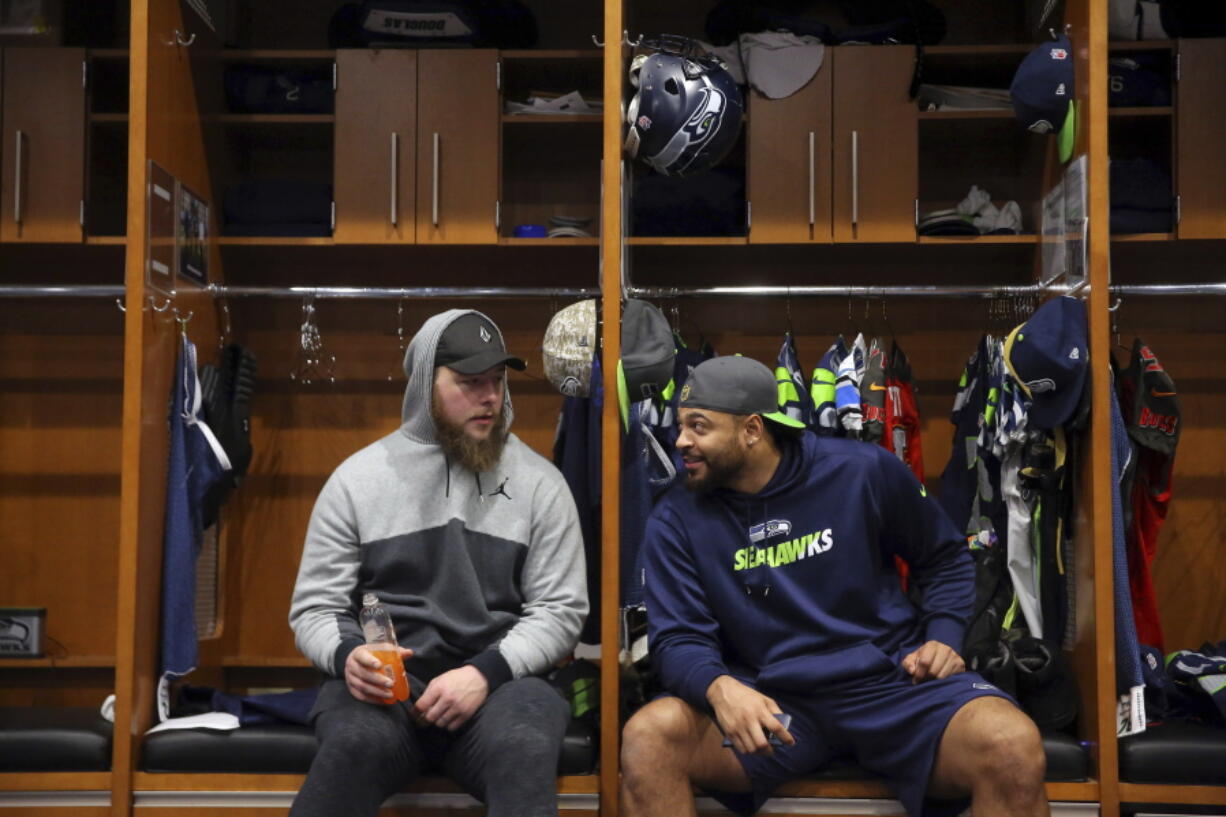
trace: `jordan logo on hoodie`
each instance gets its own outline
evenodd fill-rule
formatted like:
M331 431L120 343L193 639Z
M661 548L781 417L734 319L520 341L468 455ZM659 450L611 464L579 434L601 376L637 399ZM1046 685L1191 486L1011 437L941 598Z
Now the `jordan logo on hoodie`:
M743 571L766 564L773 568L784 566L811 556L819 555L833 549L833 532L831 528L807 534L776 545L764 547L751 546L737 550L734 555L734 571Z
M509 478L504 478L496 490L491 492L486 496L496 496L500 495L508 500L512 500L510 496L506 491L506 486L509 481Z

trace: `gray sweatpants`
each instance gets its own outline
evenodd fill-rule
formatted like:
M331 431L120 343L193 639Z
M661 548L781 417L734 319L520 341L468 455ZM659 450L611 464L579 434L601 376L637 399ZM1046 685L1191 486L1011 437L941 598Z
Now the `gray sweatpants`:
M388 706L359 702L348 694L328 696L335 702L315 718L316 737L320 745L307 777L291 808L290 817L373 817L383 802L425 771L442 771L487 806L488 817L555 817L557 813L556 774L560 747L569 716L568 707L561 695L540 678L524 678L505 683L493 692L470 720L454 733L432 727L419 727L409 719L406 703ZM327 684L345 684L339 678Z

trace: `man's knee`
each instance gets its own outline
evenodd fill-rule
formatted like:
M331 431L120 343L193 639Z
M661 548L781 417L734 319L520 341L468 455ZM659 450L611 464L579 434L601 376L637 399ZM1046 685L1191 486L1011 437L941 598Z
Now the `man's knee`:
M631 775L661 767L693 747L697 738L693 730L694 713L688 704L677 698L668 697L656 700L643 707L634 714L624 727L622 742L622 769Z
M1003 782L1020 787L1042 786L1045 776L1046 758L1041 736L1033 721L1018 709L1010 706L999 708L992 718L981 720L974 742L976 749L975 756L977 764L985 773L990 772Z
M487 711L483 713L485 739L495 755L505 753L523 761L556 763L560 744L564 736L569 715L566 703L556 691L541 679L527 678L510 682L499 689L486 703Z

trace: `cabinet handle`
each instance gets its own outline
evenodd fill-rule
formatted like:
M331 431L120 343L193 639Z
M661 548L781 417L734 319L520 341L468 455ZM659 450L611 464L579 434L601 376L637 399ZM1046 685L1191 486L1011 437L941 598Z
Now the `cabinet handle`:
M811 228L815 225L815 131L810 131L808 135L808 192L809 224Z
M433 158L432 181L432 225L437 228L439 221L439 190L440 138L438 132L433 132Z
M23 173L23 153L24 133L20 130L16 130L16 155L14 189L14 220L15 224L21 224L23 219L22 205L23 201L23 191L22 187Z
M389 181L390 195L390 222L393 227L398 226L398 168L399 138L397 132L392 132L390 144L390 177Z
M851 222L853 229L858 225L859 205L859 170L858 131L853 130L851 136L852 190L852 209Z

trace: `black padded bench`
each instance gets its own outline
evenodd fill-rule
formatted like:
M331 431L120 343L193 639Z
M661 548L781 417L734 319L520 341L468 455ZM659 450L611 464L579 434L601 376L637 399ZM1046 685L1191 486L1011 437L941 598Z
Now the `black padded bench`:
M166 730L145 736L142 755L144 771L158 773L213 773L306 774L318 747L311 727L285 724L241 727L230 731L194 729ZM572 720L563 741L558 770L559 776L592 774L595 770L598 748L594 730L582 723Z
M1179 785L1213 785L1226 786L1226 729L1208 725L1186 722L1170 722L1147 728L1143 733L1123 738L1119 741L1120 781L1128 783Z
M0 772L62 772L109 771L111 767L112 724L101 717L97 708L20 708L0 707Z

